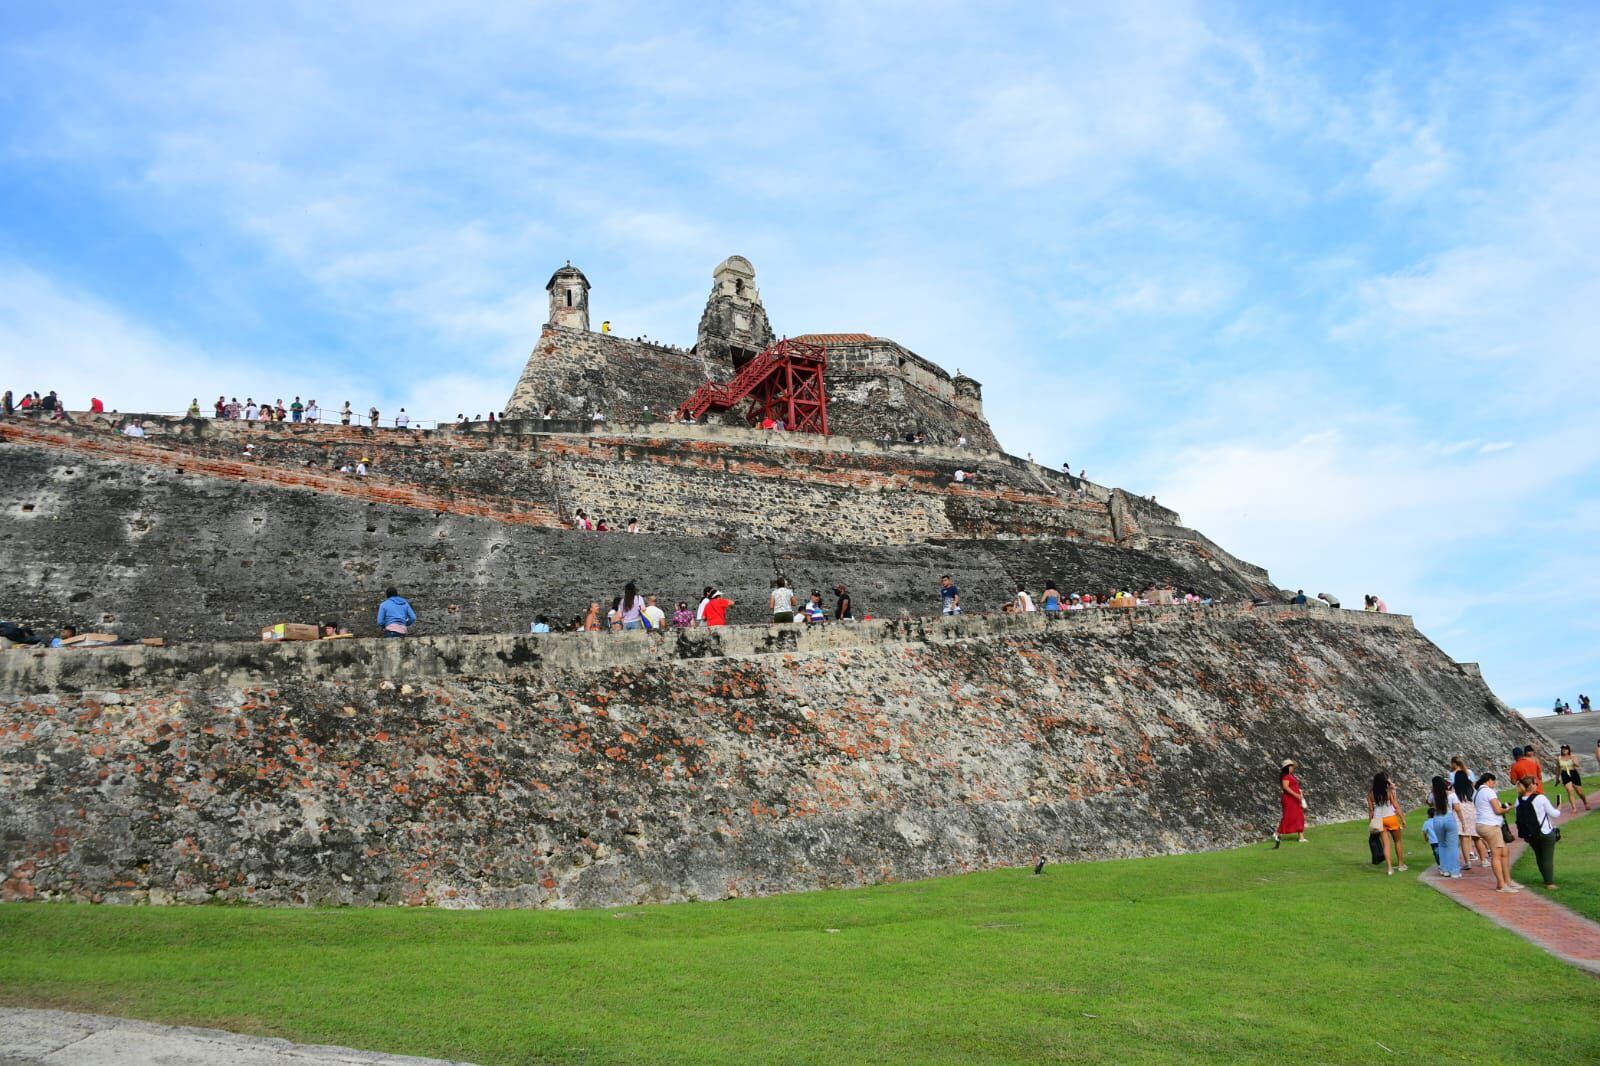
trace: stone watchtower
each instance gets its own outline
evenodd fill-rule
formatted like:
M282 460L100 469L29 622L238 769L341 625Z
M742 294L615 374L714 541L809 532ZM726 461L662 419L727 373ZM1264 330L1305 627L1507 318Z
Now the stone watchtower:
M568 261L565 266L555 271L546 286L549 297L549 324L585 331L590 329L588 297L590 285L583 273Z
M733 255L724 260L714 271L714 285L699 324L695 352L704 358L714 360L735 371L773 342L774 336L756 286L753 266L743 256Z
M984 419L982 403L981 383L963 374L958 371L952 380L955 394L955 406L978 419Z

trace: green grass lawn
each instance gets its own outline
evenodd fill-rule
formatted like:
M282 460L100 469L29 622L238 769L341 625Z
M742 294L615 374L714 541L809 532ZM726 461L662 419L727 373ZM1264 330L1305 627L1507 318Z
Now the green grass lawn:
M1600 811L1567 823L1565 816L1555 823L1562 828L1562 840L1557 844L1555 856L1556 892L1546 893L1532 850L1526 849L1513 868L1513 878L1534 891L1600 922ZM1559 786L1552 782L1547 785L1547 795L1554 796ZM1563 789L1562 801L1565 812L1567 802ZM1596 801L1591 797L1591 807Z
M1389 877L1368 864L1363 823L1313 829L1311 844L1261 845L1223 853L1049 867L1043 877L1005 870L918 883L740 901L587 912L181 908L14 905L0 907L0 1001L98 1011L368 1048L498 1063L534 1062L1165 1061L1512 1061L1516 1044L1462 1036L1459 989L1475 975L1490 978L1507 1033L1537 1016L1540 1057L1589 1062L1600 1042L1600 980L1573 970L1415 881L1428 853L1414 830L1411 873ZM1563 889L1569 901L1600 882L1594 818L1562 844Z

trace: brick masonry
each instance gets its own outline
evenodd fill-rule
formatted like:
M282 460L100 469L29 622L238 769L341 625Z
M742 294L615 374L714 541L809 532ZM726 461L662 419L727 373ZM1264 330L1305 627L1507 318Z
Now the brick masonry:
M1048 624L1038 616L872 623L813 631L768 626L675 635L560 635L0 654L0 842L4 898L122 902L433 903L446 906L580 906L717 898L921 877L1000 865L1198 850L1263 838L1276 816L1276 760L1296 757L1319 819L1357 814L1368 774L1383 764L1411 789L1448 753L1488 762L1528 732L1525 724L1400 617L1286 608L1166 609L1089 612Z

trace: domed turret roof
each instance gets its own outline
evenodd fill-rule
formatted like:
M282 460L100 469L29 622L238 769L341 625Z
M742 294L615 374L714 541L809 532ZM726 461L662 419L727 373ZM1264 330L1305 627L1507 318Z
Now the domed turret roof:
M752 278L756 275L753 266L748 259L739 255L731 255L720 263L714 271L714 277L728 272Z
M553 290L559 280L578 279L586 289L590 287L589 283L581 270L575 267L568 261L565 266L556 270L552 275L546 286L547 291Z

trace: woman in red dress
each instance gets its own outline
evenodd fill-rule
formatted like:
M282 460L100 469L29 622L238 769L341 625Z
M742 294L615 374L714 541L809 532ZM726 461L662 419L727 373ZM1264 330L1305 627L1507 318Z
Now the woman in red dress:
M1300 842L1306 842L1305 831L1305 798L1300 784L1294 772L1298 768L1294 760L1288 759L1282 763L1280 770L1280 798L1282 813L1278 829L1273 835L1275 848L1281 846L1281 837L1294 833Z

